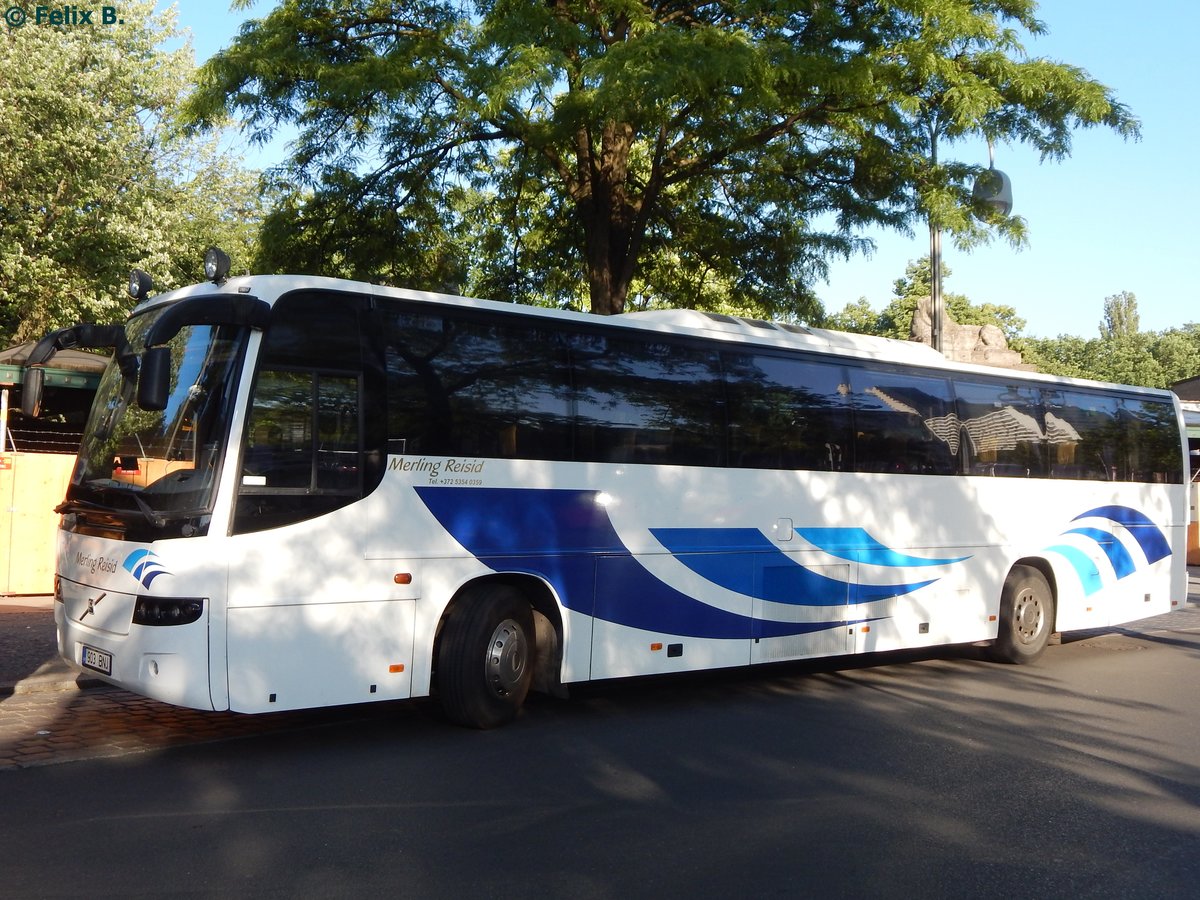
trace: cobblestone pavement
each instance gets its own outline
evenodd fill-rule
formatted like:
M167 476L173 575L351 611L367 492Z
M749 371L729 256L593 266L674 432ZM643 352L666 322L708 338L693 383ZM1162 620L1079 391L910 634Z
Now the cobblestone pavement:
M45 598L0 598L0 770L117 756L215 740L224 740L298 729L321 727L352 719L394 714L395 704L373 704L333 709L251 715L183 709L141 697L87 676L57 656L52 600Z
M396 704L375 704L371 706L251 715L223 712L205 712L175 707L108 686L80 690L42 691L14 694L0 699L0 770L120 756L218 740L227 740L284 731L322 727L350 720L391 714Z
M19 691L30 691L42 689L59 689L68 684L73 685L80 672L58 657L53 616L52 601L46 598L32 598L22 599L0 598L0 697Z
M334 725L343 722L396 715L396 703L380 703L330 709L250 715L182 709L79 677L77 670L56 658L52 609L49 603L22 607L0 604L0 771L160 750L177 746ZM1192 581L1191 601L1184 610L1121 626L1069 635L1068 642L1108 635L1114 637L1170 631L1200 631L1200 575Z

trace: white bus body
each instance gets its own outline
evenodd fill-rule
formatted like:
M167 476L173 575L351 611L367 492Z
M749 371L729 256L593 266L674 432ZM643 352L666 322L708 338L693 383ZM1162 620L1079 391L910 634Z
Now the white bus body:
M192 302L183 330L195 346L174 347L173 393L158 427L120 429L140 415L113 364L111 397L99 396L67 503L59 542L56 619L62 656L134 692L186 707L250 713L440 694L457 721L487 727L514 716L531 678L550 692L576 682L998 639L1039 652L1049 632L1102 627L1172 610L1187 596L1185 447L1178 404L1169 393L956 365L920 345L682 313L628 314L611 320L315 278L261 276L195 286L147 301L134 315ZM491 449L476 436L462 439L476 452L431 452L449 446L412 425L394 403L394 391L429 391L428 410L455 402L469 380L429 374L462 315L517 328L566 330L573 342L563 358L579 362L603 343L681 341L700 359L719 358L725 381L717 415L766 422L775 408L750 409L774 363L796 353L847 374L825 400L809 400L822 416L845 395L851 431L816 450L824 468L777 468L730 449L753 443L745 424L713 438L716 464L649 460L611 448L635 434L627 427L584 448L582 369L570 375L569 423L544 411L560 399L503 398L535 405L543 435L561 426L565 460L517 449L533 414L519 412ZM324 303L352 302L364 323L398 303L393 322L429 334L364 360L360 368L317 360L310 375L273 321L280 299L298 293ZM1160 428L1155 472L1144 449L1136 482L1079 475L1086 438L1051 409L1065 390L1098 399L1106 429L1144 413L1139 429ZM901 414L939 434L956 471L859 471L844 460L854 446L859 469L869 468L862 423ZM913 373L954 386L959 378L1042 398L1038 421L998 400L982 414L924 415L911 397L871 381L877 371L904 384ZM216 297L255 298L255 313L236 318L218 350L201 304ZM1022 439L1048 460L1041 476L997 460ZM866 366L870 411L855 397L856 366ZM285 403L308 389L315 400L298 418ZM212 482L192 499L158 502L203 480ZM589 408L586 428L602 433L595 410L612 401L610 392ZM493 619L471 623L469 606L495 606ZM739 386L728 373L762 356ZM668 442L672 429L656 418L653 433ZM270 463L261 471L250 461L261 446ZM1109 453L1096 472L1118 474ZM703 452L703 440L690 440L681 453ZM144 446L153 430L167 450Z

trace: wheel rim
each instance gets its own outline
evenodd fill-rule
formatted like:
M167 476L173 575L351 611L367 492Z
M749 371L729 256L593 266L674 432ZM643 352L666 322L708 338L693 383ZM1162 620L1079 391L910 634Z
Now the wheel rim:
M1043 628L1045 619L1043 606L1040 599L1033 590L1024 590L1017 598L1014 609L1014 625L1017 637L1024 644L1031 644L1036 642Z
M528 658L528 648L524 630L514 619L506 619L497 626L490 639L486 653L485 664L485 671L487 683L492 693L499 697L506 698L519 690L523 680Z

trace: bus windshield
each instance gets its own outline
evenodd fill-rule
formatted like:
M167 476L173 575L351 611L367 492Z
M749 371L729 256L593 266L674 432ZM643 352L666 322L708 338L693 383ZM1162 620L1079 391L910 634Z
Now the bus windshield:
M211 513L218 470L227 437L245 329L237 325L184 325L168 343L171 358L170 393L163 411L145 411L135 404L137 384L111 362L102 378L85 431L64 511L113 514L126 523L138 522L137 532L148 526L160 536L202 534ZM150 328L168 307L162 307L133 318L127 326L127 337L135 353L142 352Z

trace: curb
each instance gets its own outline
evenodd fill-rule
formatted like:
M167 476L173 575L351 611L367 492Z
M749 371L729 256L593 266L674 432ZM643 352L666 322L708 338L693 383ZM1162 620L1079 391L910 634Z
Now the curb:
M44 675L34 675L17 682L0 684L0 699L18 695L73 692L107 686L107 682L81 673L73 676L69 673L55 673Z

